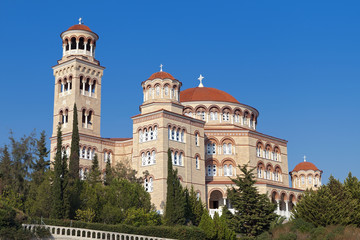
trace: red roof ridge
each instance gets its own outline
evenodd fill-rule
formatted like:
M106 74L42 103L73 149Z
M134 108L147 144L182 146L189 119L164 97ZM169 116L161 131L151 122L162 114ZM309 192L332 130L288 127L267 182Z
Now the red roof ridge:
M161 71L159 72L154 73L147 79L149 80L158 79L156 78L163 79L168 79L175 80L175 79L171 74L166 72Z
M224 91L215 88L207 87L197 87L193 88L190 88L180 92L180 102L202 101L213 101L228 102L240 104L234 97Z

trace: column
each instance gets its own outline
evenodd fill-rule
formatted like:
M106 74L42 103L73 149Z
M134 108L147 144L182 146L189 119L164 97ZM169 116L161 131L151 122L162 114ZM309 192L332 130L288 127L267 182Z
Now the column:
M87 41L85 41L84 44L84 54L86 54L86 53L87 49L86 51L87 47Z
M285 215L288 220L290 216L289 211L289 201L288 200L284 200L286 209L285 210Z
M89 83L89 96L92 96L92 84Z
M88 115L86 113L85 118L85 128L89 127L87 126L88 120Z
M276 212L279 216L280 214L280 209L279 200L276 200L277 210L276 208Z
M67 80L67 91L70 91L70 82L71 81Z
M79 47L79 41L76 41L76 53L78 53Z
M90 55L93 56L93 43L90 43Z
M65 43L64 45L63 43L63 57L65 55L66 47Z
M85 86L86 80L84 80L82 81L83 85L83 90L82 94L85 95Z

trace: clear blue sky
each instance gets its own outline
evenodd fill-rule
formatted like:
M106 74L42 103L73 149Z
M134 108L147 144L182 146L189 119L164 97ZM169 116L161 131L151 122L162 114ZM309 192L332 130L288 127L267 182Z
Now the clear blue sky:
M132 137L132 122L130 117L139 113L138 107L142 100L141 82L158 70L160 63L164 64L164 69L183 82L183 89L197 86L200 72L205 76L204 85L226 91L243 103L259 109L258 131L288 140L288 152L289 170L302 160L304 154L324 172L325 183L331 173L342 181L350 171L360 178L360 107L360 67L360 3L356 1L152 1L4 1L0 2L1 50L0 60L1 82L0 146L6 143L10 128L19 136L30 133L34 127L39 132L44 129L49 137L52 133L54 79L51 68L62 55L60 33L78 22L77 18L82 17L85 24L100 36L95 54L105 68L102 86L102 137Z

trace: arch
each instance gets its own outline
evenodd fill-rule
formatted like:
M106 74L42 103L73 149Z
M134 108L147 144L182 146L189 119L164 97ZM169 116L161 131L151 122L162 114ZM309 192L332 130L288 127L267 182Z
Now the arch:
M195 108L195 112L198 112L199 109L203 108L206 113L208 108L204 105L201 104L201 105L196 106Z
M221 108L221 112L222 114L225 110L229 110L228 111L231 115L233 112L232 108L230 106L226 105Z
M209 208L212 209L216 209L220 208L223 204L223 199L225 195L223 191L221 189L217 188L215 189L211 189L209 192Z
M271 191L271 200L273 203L277 203L275 202L280 199L280 195L278 191L274 189Z

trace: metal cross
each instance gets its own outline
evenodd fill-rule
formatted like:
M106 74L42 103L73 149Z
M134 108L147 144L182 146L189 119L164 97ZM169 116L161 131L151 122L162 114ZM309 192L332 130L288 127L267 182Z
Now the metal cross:
M160 72L163 72L163 68L162 70L163 65L161 63L160 66Z
M201 73L198 79L200 82L199 86L197 87L204 87L204 84L203 86L202 81L204 78L202 75Z
M80 16L79 21L79 25L83 24L82 23L82 18Z
M306 156L304 154L304 162L306 162Z

